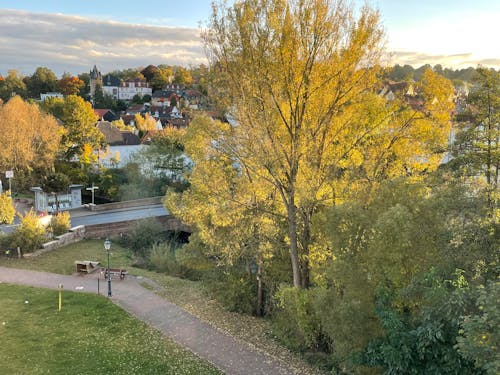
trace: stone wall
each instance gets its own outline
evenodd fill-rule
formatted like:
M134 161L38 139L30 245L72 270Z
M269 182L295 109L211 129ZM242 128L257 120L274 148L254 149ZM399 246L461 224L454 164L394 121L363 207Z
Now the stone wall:
M90 211L103 211L119 209L126 208L137 207L149 205L161 204L163 197L153 197L151 198L146 198L128 201L108 203L106 204L93 205L89 205Z
M84 225L71 228L69 232L59 236L56 236L55 239L49 242L42 244L42 249L37 250L31 253L22 254L25 257L35 257L42 254L72 243L78 242L85 238L86 227Z

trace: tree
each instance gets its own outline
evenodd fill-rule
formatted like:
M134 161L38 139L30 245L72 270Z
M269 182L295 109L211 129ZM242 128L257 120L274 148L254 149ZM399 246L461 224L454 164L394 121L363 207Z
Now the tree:
M125 180L119 188L119 195L122 200L133 199L164 195L167 189L174 191L184 191L188 185L183 175L189 170L190 165L183 152L184 148L181 140L184 130L180 130L175 128L170 129L166 129L152 137L150 145L133 154L131 158L132 162L128 163L124 168Z
M180 194L169 188L165 203L168 209L187 223L196 225L197 230L196 234L203 242L208 256L216 259L219 265L229 267L239 264L245 264L244 276L255 288L255 294L250 304L253 308L245 312L254 312L258 315L263 315L263 293L265 281L264 273L267 265L282 248L279 243L273 215L269 205L273 205L272 197L261 191L258 195L252 187L260 185L260 181L237 169L229 158L219 156L211 141L231 134L231 127L218 121L211 121L207 118L197 117L190 125L185 136L179 139L179 130L168 130L174 134L159 138L156 142L178 151L172 154L173 158L164 158L167 165L180 172L187 172L190 168L181 152L185 148L193 163L193 169L190 173L190 185L186 193ZM250 265L254 265L256 269L252 274ZM233 302L231 309L238 305ZM235 290L239 294L245 291ZM247 205L241 202L252 202Z
M40 98L40 93L54 92L57 87L57 77L49 68L45 67L38 67L31 77L29 77L27 85L29 96L32 98Z
M80 97L75 95L69 95L63 99L57 98L51 98L44 103L44 108L61 121L66 131L62 138L62 150L65 159L69 160L74 156L81 156L84 150L84 146L88 144L95 150L102 146L104 142L104 136L95 125L98 119L89 102L87 102Z
M137 104L142 104L144 103L143 100L142 96L139 94L135 94L132 99L132 103Z
M481 286L477 288L478 297L476 301L477 309L473 314L467 315L462 323L462 333L458 338L458 350L464 355L475 362L476 366L484 370L488 374L494 375L500 373L500 353L498 349L500 345L500 334L498 327L500 324L500 311L498 308L498 302L500 298L500 282L497 280Z
M439 159L434 153L445 144L449 124L445 115L451 104L445 100L426 103L427 111L417 110L404 101L388 102L377 95L378 65L382 35L378 13L365 6L356 20L351 8L342 2L336 3L327 0L301 1L266 0L238 1L231 9L221 5L216 6L208 29L204 34L205 45L216 81L211 86L220 90L214 94L236 122L228 136L213 140L221 158L226 157L255 179L263 182L260 188L270 194L276 194L281 203L276 212L287 224L286 240L288 244L295 288L308 287L310 273L309 252L312 245L311 223L314 215L325 206L336 204L351 195L370 178L372 183L385 177L408 173L414 175L437 167Z
M6 102L12 97L17 95L21 97L25 98L27 90L26 85L23 80L23 77L19 75L19 73L15 70L9 70L7 77L0 81L0 99Z
M61 93L65 95L78 95L85 84L84 81L77 77L68 75L64 75L58 82L58 87Z
M14 221L15 213L15 209L12 198L10 194L11 193L3 192L5 193L0 193L0 224L10 224Z
M56 119L50 115L41 112L37 105L24 102L20 97L16 96L0 107L0 134L2 134L0 141L0 170L7 170L13 169L18 171L23 170L29 172L36 169L47 170L51 169L59 147L61 138L65 130L58 125Z
M190 86L192 82L192 78L190 72L186 68L180 67L176 67L175 70L173 82L180 85L186 86Z
M77 94L83 98L88 98L88 97L90 93L90 77L89 73L81 73L83 74L79 74L78 77L80 80L84 82L84 85L80 88L80 92Z
M31 210L23 216L19 214L21 223L12 234L12 244L14 247L18 247L24 252L30 252L40 248L44 241L47 239L46 230L40 221L38 216L35 211Z
M147 67L141 70L141 73L145 78L148 82L152 82L151 81L156 73L157 74L159 70L156 66L152 65L148 65Z
M498 188L500 167L500 79L500 72L484 68L477 68L478 78L467 99L468 108L466 112L458 117L461 122L460 130L458 134L453 148L454 164L459 170L460 174L473 177L482 177L486 178L488 200L491 206L497 198L495 194Z
M173 75L173 71L171 67L170 67L164 66L166 67L159 67L158 71L154 74L150 82L152 86L153 90L161 90L163 87L171 82Z
M156 120L147 113L143 117L140 113L136 113L134 117L134 119L136 126L139 131L144 133L145 132L149 130L154 130L156 125Z

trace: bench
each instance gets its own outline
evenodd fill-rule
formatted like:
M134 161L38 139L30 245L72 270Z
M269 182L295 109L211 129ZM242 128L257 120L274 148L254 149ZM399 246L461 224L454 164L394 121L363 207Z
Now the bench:
M119 276L120 280L124 279L127 274L128 274L127 270L119 268L110 268L109 271L110 275L115 276ZM103 268L103 270L106 280L107 278L108 268Z

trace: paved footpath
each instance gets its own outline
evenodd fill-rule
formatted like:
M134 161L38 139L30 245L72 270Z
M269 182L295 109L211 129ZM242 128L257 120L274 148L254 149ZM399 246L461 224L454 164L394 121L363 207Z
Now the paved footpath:
M159 330L179 344L205 359L227 374L234 375L271 375L299 374L280 361L257 351L248 345L234 339L195 317L184 310L158 296L153 292L139 285L138 280L134 277L127 277L123 280L113 280L111 301L146 323ZM57 289L59 284L63 284L63 289L79 292L97 293L98 283L98 273L86 276L70 276L41 272L0 267L0 282L53 289ZM100 288L101 294L107 294L107 284L100 278Z

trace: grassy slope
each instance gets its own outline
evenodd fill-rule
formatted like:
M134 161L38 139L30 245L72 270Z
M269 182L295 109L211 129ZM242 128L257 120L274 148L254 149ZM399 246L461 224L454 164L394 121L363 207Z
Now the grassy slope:
M208 298L203 283L173 277L132 267L133 259L127 255L127 250L113 243L111 249L111 267L126 267L129 273L146 277L152 280L161 286L158 294L202 319L236 338L249 343L267 353L283 360L304 374L319 374L318 370L314 369L275 341L268 334L270 330L269 322L265 320L246 315L228 312L215 301ZM102 241L96 240L87 240L67 246L31 259L12 259L0 258L0 266L12 267L67 274L75 272L74 260L88 260L99 261L105 266L106 256Z
M219 374L217 370L191 353L184 350L162 336L159 332L149 328L101 296L63 291L63 308L61 312L57 311L57 291L16 286L1 284L0 289L0 359L0 373L5 374L191 374Z

